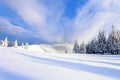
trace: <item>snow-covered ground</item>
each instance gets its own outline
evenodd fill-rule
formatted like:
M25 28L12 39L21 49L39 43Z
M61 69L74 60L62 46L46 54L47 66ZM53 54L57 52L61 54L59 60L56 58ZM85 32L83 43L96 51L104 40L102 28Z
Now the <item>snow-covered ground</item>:
M29 50L25 50L18 48L19 49L14 48L10 48L0 47L0 80L120 80L120 56L118 55L99 55L81 54L64 54L54 53L56 52L50 53L46 52L41 48L40 47L38 51L38 46L33 45L35 46L31 47L29 47Z

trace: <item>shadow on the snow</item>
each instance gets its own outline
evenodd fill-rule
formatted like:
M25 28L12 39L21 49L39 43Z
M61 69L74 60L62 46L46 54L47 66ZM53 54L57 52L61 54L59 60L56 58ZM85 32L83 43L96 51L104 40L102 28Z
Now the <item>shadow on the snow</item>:
M120 63L116 63L104 61L100 61L90 60L85 60L73 58L69 58L57 57L55 55L55 58L57 58L69 60L82 61L92 62L103 63L112 65L119 66L120 66Z
M78 70L76 71L81 70L86 71L92 73L100 75L107 77L109 77L119 79L120 78L118 73L120 73L120 70L116 69L109 68L103 67L93 66L85 64L80 63L70 62L62 60L51 59L49 58L45 58L33 56L18 52L18 54L25 56L26 56L33 59L33 60L37 60L35 61L37 62L45 64L53 65L54 66L58 66L70 69L74 70Z
M10 72L4 69L0 68L0 78L2 78L2 80L32 80L30 78L17 74Z
M97 56L91 56L97 59L99 58L100 59L113 60L120 60L120 55L101 55Z

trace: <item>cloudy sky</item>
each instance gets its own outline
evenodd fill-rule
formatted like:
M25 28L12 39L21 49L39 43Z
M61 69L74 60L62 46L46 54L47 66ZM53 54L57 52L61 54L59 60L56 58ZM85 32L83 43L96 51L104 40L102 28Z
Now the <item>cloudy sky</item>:
M116 25L115 26L119 31L120 29L120 0L0 0L0 39L4 39L6 37L11 40L18 39L21 41L27 41L31 43L51 42L72 42L75 40L88 42L87 41L96 36L98 31L102 29L106 30L106 34L108 34L109 30L110 30L112 25Z

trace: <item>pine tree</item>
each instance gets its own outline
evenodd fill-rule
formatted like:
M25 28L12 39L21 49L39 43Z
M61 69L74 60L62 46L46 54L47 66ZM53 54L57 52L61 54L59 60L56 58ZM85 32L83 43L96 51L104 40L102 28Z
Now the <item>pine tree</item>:
M73 53L79 53L80 51L79 50L79 46L78 41L75 41L73 49Z
M118 30L117 33L117 40L118 38L117 47L118 45L117 53L120 54L120 32Z
M28 45L29 45L27 41L24 48L27 49L28 49Z
M100 31L97 38L98 40L97 41L97 45L98 53L100 53L104 54L107 50L106 47L107 49L106 43L106 39L104 31Z
M96 38L92 40L91 41L87 46L86 49L87 49L87 53L97 53L98 51L97 45L97 41Z
M86 48L86 53L90 53L90 43L91 42L87 43Z
M4 46L4 41L2 39L1 43L2 41L2 45L0 46Z
M83 41L82 44L80 46L80 51L81 53L85 53L86 51L86 47Z
M68 52L67 48L65 51L66 55Z
M8 38L6 37L4 41L4 46L7 47L8 47Z
M107 48L109 53L113 54L117 54L118 52L118 47L119 49L118 44L118 40L119 42L117 35L117 31L116 33L115 28L116 27L112 26L112 31L109 36L107 42Z
M18 47L18 42L19 41L15 40L14 45L15 49L16 48Z
M22 41L21 47L24 48L24 45Z

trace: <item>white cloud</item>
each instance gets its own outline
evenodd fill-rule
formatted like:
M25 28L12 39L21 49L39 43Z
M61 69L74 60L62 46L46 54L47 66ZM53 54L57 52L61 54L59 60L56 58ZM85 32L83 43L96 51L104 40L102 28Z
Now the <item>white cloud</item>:
M47 40L50 41L63 41L63 33L59 33L59 31L60 31L58 26L60 26L59 22L61 18L60 17L62 14L63 10L61 1L59 0L55 3L54 1L53 3L51 2L50 4L46 5L45 6L44 1L36 0L5 0L4 3L5 3L18 13L18 14L22 19L24 21L28 24L29 24L29 26L31 30L38 38L42 38Z
M119 29L120 29L120 9L120 1L118 0L89 0L89 2L85 5L82 6L82 8L78 9L75 18L72 20L67 19L61 15L64 13L64 6L61 0L55 1L57 0L50 1L48 0L47 2L44 0L3 0L3 2L7 4L11 8L16 11L16 12L22 19L22 20L28 24L31 30L37 38L41 38L46 40L49 41L56 41L60 42L66 40L72 41L76 39L77 39L80 41L88 41L92 38L96 36L99 29L105 29L108 33L108 30L110 30L112 24L114 24L118 30ZM15 25L10 24L13 26Z
M82 9L78 10L78 13L73 22L74 23L75 31L74 35L74 39L78 39L80 41L85 41L87 42L94 37L95 37L100 29L106 29L104 30L108 32L108 29L109 31L113 23L117 28L118 29L120 29L119 26L120 26L119 21L120 23L120 10L117 9L120 9L120 1L118 0L100 0L94 1L96 0L90 0Z
M39 27L43 27L42 26L45 22L46 15L45 17L46 13L46 10L44 6L40 4L38 4L37 0L5 0L4 2L10 6L11 8L17 12L19 16L21 16L23 20L27 23L31 25L34 25L36 28L36 25L39 25Z
M25 29L20 26L17 26L13 25L7 20L2 17L0 17L0 32L9 34L16 37L22 36L20 37L24 38L28 38L26 37L30 38L28 37L33 36L32 32L29 31ZM23 35L24 35L24 36L23 37Z

